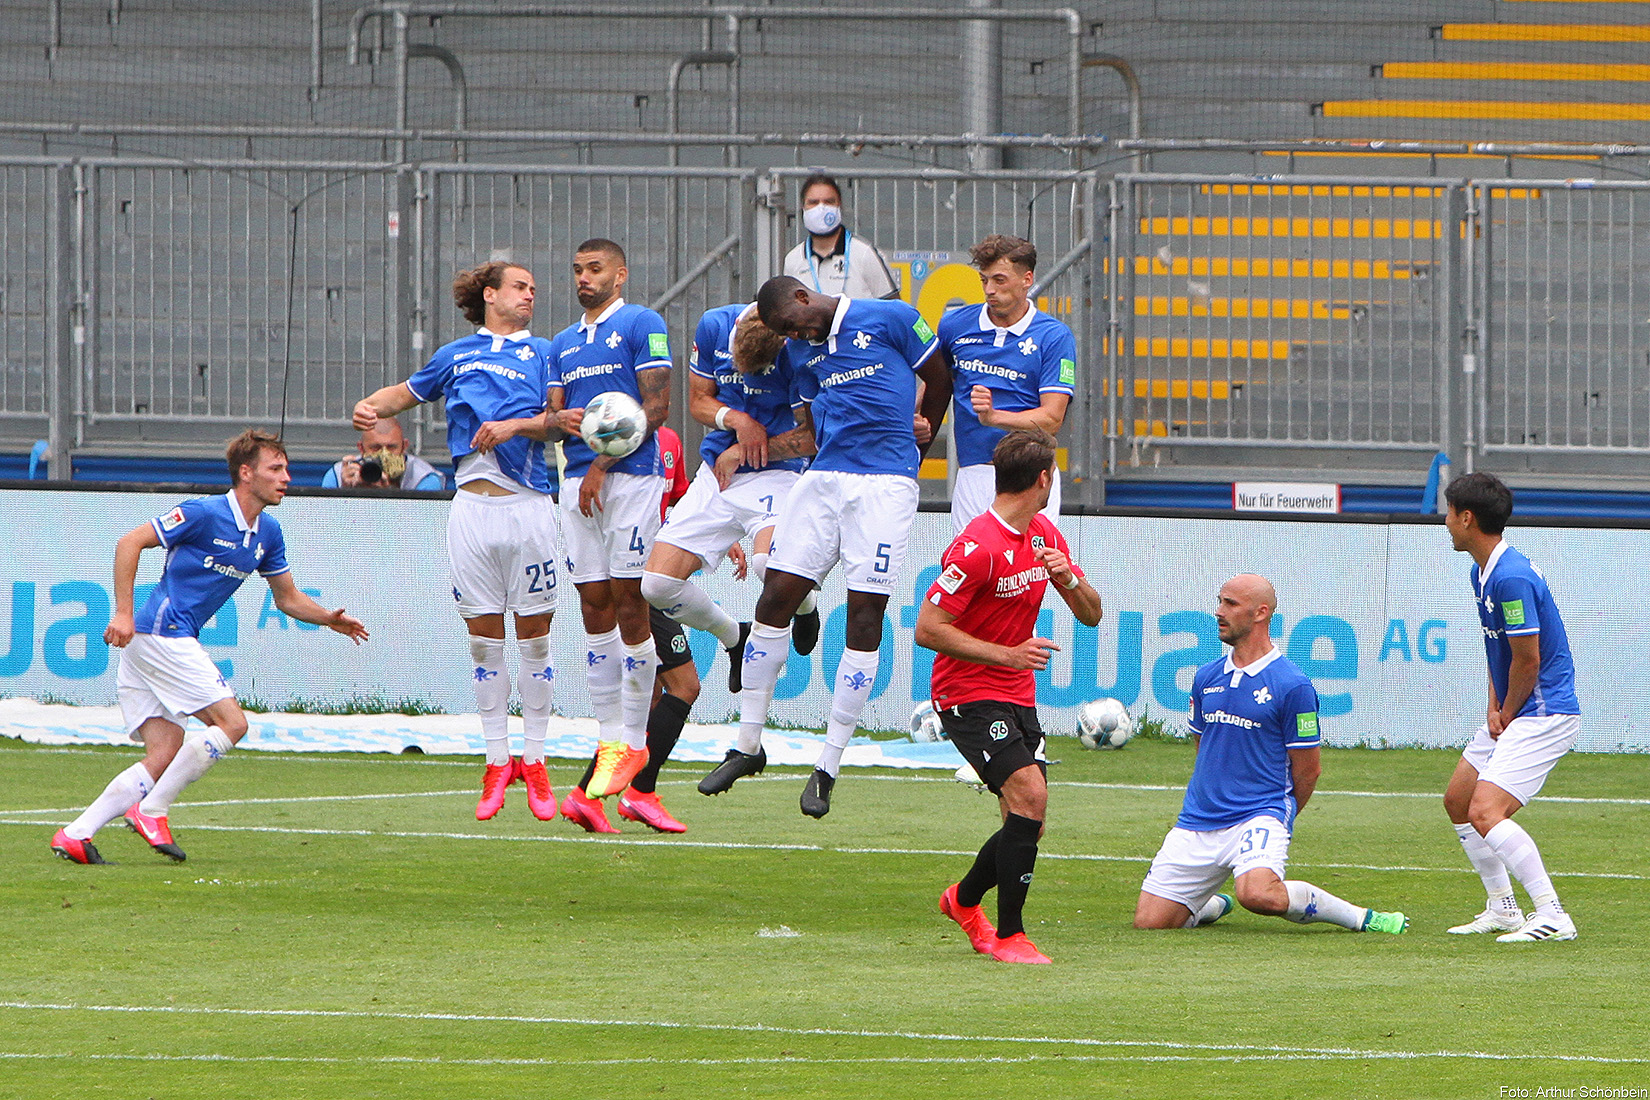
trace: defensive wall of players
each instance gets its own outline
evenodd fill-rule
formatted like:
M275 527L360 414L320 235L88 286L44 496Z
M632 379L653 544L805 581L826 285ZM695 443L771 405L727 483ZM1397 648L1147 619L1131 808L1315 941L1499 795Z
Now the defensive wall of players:
M1064 518L1062 531L1105 595L1106 617L1096 631L1047 610L1040 629L1063 647L1039 681L1039 709L1050 732L1071 733L1078 704L1105 694L1175 724L1183 720L1192 671L1221 652L1212 611L1215 591L1234 572L1264 570L1281 596L1274 627L1279 645L1313 680L1320 694L1324 734L1330 744L1459 745L1482 718L1481 695L1459 689L1484 675L1480 626L1467 598L1466 567L1438 522L1261 520L1102 515ZM372 618L375 642L360 649L294 644L299 632L319 629L280 615L262 584L246 585L202 631L201 642L243 693L275 706L295 698L337 703L356 696L419 699L455 714L472 711L475 699L450 673L463 644L453 636L443 538L448 504L443 500L294 496L282 504L282 521L311 535L291 547L293 569L317 600ZM114 696L115 661L101 638L112 607L108 547L177 494L0 489L0 527L14 534L0 576L0 694L106 705ZM1565 565L1552 579L1578 659L1578 688L1587 717L1580 749L1598 751L1650 751L1650 735L1638 719L1650 706L1650 682L1637 676L1646 628L1626 603L1650 548L1650 528L1611 528L1609 554L1601 554L1598 527L1544 525L1510 527L1508 540L1540 562ZM952 532L947 514L923 513L917 519L899 589L889 604L882 660L863 724L867 729L904 729L915 701L927 697L931 654L910 642L919 603ZM841 658L844 590L833 575L820 602L827 615L820 646L809 658L792 657L776 690L772 722L795 726L821 725L821 678ZM579 668L584 638L565 609L550 630L557 669ZM736 614L747 615L758 593L754 582L736 582L725 569L704 586ZM719 674L708 674L696 710L700 721L717 721L737 710ZM591 713L582 676L558 677L556 710L572 716ZM712 637L693 634L700 670L719 673L723 659ZM158 559L144 561L138 577L139 600L159 571Z
M1632 181L1186 175L860 168L843 170L847 224L879 247L903 280L902 294L934 324L945 305L981 296L965 250L988 233L1009 230L1038 244L1037 302L1073 326L1078 342L1077 391L1061 437L1067 505L1101 505L1109 479L1161 476L1160 467L1225 471L1327 467L1335 480L1420 484L1435 452L1448 453L1455 470L1520 468L1554 486L1591 487L1600 472L1650 480L1650 329L1634 246L1650 224L1650 184ZM10 243L0 256L0 451L25 452L45 440L43 472L69 478L76 454L206 454L245 423L283 424L297 457L331 458L354 443L347 416L354 397L397 379L458 330L447 294L452 271L497 254L527 265L551 288L576 242L594 233L623 242L630 256L629 298L661 310L680 349L705 308L748 299L797 238L797 169L269 162L178 163L130 158L0 158L0 208ZM432 405L413 418L414 446L440 449L440 412ZM699 427L685 422L685 371L677 370L671 422L694 448ZM572 319L572 300L545 294L543 332ZM930 500L943 498L943 443L926 470Z

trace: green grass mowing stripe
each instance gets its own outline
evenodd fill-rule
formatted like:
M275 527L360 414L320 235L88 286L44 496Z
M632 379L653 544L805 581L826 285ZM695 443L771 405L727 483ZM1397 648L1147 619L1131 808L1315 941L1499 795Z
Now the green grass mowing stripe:
M1189 1043L1162 1040L1102 1039L1084 1036L1067 1037L1036 1035L974 1035L957 1033L719 1023L471 1013L364 1011L333 1009L255 1009L203 1006L66 1004L0 1001L0 1010L104 1013L414 1021L425 1022L538 1025L633 1029L657 1029L792 1036L930 1042L1141 1049L1272 1056L1422 1059L1427 1058L1510 1061L1526 1060L1593 1063L1650 1064L1650 1057L1622 1057L1525 1052L1461 1051L1396 1051L1374 1048L1289 1046L1275 1044Z
M352 837L567 844L727 850L745 850L839 854L953 857L964 858L975 856L974 850L845 846L720 841L692 841L659 836L607 837L592 835L551 836L356 829L334 829L275 826L192 824L189 828L194 831ZM1383 872L1409 872L1447 874L1475 874L1471 867L1433 867L1413 865L1374 865L1333 862L1291 861L1292 867ZM1149 863L1153 857L1039 851L1038 860L1059 861ZM1566 871L1550 872L1554 878L1611 879L1644 882L1649 876L1627 873ZM0 825L47 827L62 824L55 820L0 820Z

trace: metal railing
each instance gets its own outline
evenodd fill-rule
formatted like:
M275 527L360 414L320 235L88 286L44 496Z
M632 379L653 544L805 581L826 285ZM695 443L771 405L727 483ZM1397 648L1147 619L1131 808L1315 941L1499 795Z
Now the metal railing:
M966 249L992 231L1028 236L1041 250L1036 296L1077 333L1080 383L1063 433L1072 503L1099 502L1105 477L1160 450L1193 464L1409 469L1440 449L1463 471L1490 454L1556 472L1650 473L1650 305L1641 286L1650 185L1635 182L1230 176L920 169L842 169L848 225L880 248L925 317L981 297ZM47 438L56 476L76 449L170 448L195 426L278 421L329 446L345 439L352 400L407 375L463 327L447 291L454 270L500 255L534 268L541 287L537 331L550 334L576 316L564 273L574 245L593 235L618 239L629 252L627 297L663 311L681 362L704 309L749 298L801 238L796 188L808 169L775 169L222 161L188 164L156 159L17 157L0 160L0 433L13 444ZM426 409L416 423L422 447L438 451L439 409ZM673 420L693 444L682 377Z

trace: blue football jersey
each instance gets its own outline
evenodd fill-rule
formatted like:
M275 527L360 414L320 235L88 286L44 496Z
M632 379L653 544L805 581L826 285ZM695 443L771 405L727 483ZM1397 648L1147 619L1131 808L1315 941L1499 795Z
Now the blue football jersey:
M794 365L789 341L783 346L768 370L745 375L733 367L731 345L734 329L740 317L753 306L733 304L706 311L698 325L689 364L690 372L715 382L717 401L752 417L765 428L771 438L797 427L793 409L800 401L797 395ZM737 434L730 429L708 431L702 442L700 455L704 462L713 463L726 449L737 442ZM805 457L771 461L765 469L803 470L807 464ZM748 472L754 468L742 464L737 472Z
M552 386L564 389L564 408L582 408L600 393L620 391L641 402L637 372L671 367L671 359L666 324L658 312L618 299L591 326L580 322L565 328L552 339ZM657 443L650 432L639 448L610 467L613 472L647 475L662 475ZM567 478L583 476L596 456L575 433L562 442Z
M1044 393L1074 394L1076 351L1074 336L1067 325L1032 305L1018 323L1008 328L995 327L984 304L953 307L943 315L938 328L939 341L951 362L954 382L953 415L958 466L990 464L994 448L1007 430L982 426L973 409L969 391L977 384L991 389L994 410L1018 412L1037 408Z
M549 343L524 331L504 337L483 330L445 345L405 384L420 403L444 396L449 450L455 462L474 451L471 441L483 422L536 416L545 409L550 368ZM519 435L492 451L502 471L521 485L546 493L553 492L557 477L553 464L546 464L544 444Z
M163 574L134 619L136 632L167 637L197 637L205 624L254 572L269 578L289 571L280 524L265 510L248 526L232 491L223 495L186 501L150 522L166 552Z
M1538 635L1540 661L1536 684L1517 717L1581 714L1575 690L1575 672L1566 630L1542 572L1522 553L1503 541L1493 552L1482 577L1475 563L1471 575L1492 683L1498 700L1505 702L1512 656L1510 636Z
M858 473L896 474L916 478L920 457L913 430L917 386L916 371L939 346L933 332L912 306L896 300L842 298L826 340L819 344L794 340L787 342L800 367L798 386L800 397L811 404L818 452L810 464L812 469Z
M1196 761L1177 826L1194 831L1212 831L1237 825L1259 814L1270 814L1291 828L1296 809L1289 750L1319 746L1318 697L1313 685L1300 669L1273 648L1267 656L1241 669L1233 665L1229 656L1206 664L1197 671L1192 682L1189 730L1200 737Z

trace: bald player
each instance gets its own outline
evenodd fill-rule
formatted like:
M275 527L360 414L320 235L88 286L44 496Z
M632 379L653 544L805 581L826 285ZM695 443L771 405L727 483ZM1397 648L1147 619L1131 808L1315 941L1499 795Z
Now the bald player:
M1231 647L1230 655L1203 665L1192 678L1189 727L1197 746L1197 758L1180 815L1153 861L1138 900L1134 924L1141 929L1188 928L1214 922L1232 909L1233 897L1215 892L1231 874L1237 902L1252 912L1300 923L1329 922L1351 930L1401 934L1409 927L1406 916L1355 906L1307 882L1283 878L1294 819L1310 798L1320 774L1318 699L1310 680L1271 642L1269 627L1277 602L1272 584L1262 576L1241 573L1220 587L1216 615L1220 640Z

